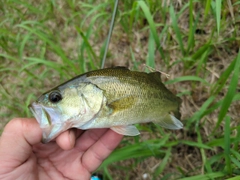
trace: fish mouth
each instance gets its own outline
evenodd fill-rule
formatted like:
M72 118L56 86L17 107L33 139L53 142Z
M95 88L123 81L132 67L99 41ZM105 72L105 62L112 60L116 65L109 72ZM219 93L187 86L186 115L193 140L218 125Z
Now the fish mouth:
M42 105L35 103L33 103L28 106L28 107L31 111L39 124L41 128L43 128L52 124L51 121L51 116L49 114Z
M41 105L34 102L35 103L30 104L28 107L31 111L39 124L41 129L42 129L42 142L45 143L49 142L51 139L55 138L61 129L62 126L61 123L55 123L61 121L57 118L59 118L59 113L54 110L53 108L45 107Z

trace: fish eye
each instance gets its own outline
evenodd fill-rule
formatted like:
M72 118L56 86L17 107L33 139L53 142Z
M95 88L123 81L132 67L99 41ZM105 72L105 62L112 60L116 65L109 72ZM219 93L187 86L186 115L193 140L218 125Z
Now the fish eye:
M62 97L60 93L56 91L54 91L50 93L49 96L49 101L53 103L59 103L57 102L61 101Z

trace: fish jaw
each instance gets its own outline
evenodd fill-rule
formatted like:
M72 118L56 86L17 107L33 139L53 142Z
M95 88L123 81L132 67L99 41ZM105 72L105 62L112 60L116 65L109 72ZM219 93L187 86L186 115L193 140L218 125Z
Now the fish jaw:
M29 104L29 108L34 115L34 116L39 124L41 128L43 128L49 126L51 123L49 117L47 113L44 109L43 106L34 102L34 104L33 102L30 106Z
M59 134L72 127L72 124L70 123L66 123L62 124L59 123L57 124L43 128L42 129L42 143L47 143L51 141L52 139L56 138Z
M39 124L41 129L42 129L42 142L45 143L46 143L53 139L59 134L64 131L66 127L61 121L61 113L57 110L53 108L47 107L45 107L40 104L34 102L30 106L29 104L29 109L31 110L34 115L34 116ZM70 125L66 125L69 126L68 128L72 126Z

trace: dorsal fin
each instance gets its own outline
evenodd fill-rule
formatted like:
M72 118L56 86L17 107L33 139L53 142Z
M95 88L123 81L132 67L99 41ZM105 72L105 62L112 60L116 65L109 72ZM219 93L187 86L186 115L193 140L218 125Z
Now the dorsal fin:
M124 69L129 70L127 67L123 66L116 66L112 68L119 69Z
M163 82L161 80L161 73L157 71L155 72L150 72L149 75L150 76L156 80L161 81L159 82Z

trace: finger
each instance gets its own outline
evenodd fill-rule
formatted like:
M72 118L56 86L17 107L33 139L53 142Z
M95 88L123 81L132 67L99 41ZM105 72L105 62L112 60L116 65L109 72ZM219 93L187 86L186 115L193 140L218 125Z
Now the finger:
M82 130L78 130L74 128L72 129L71 129L60 134L56 139L56 141L59 146L60 147L64 150L69 150L73 148L75 144L76 139L79 135L83 133L83 131Z
M104 128L100 128L102 129L90 129L86 131L78 138L75 146L79 151L84 152L91 146L98 141L101 137L108 129Z
M88 151L83 155L82 159L82 163L85 168L90 172L92 172L98 168L104 159L110 155L110 154L117 146L121 141L123 137L123 135L121 135L109 129L94 145L90 147Z
M4 166L12 168L19 166L22 163L28 159L32 152L32 145L42 142L41 141L42 132L36 120L31 118L17 118L12 120L6 125L6 126L3 131L0 141L0 166L1 168L1 163L4 163Z

